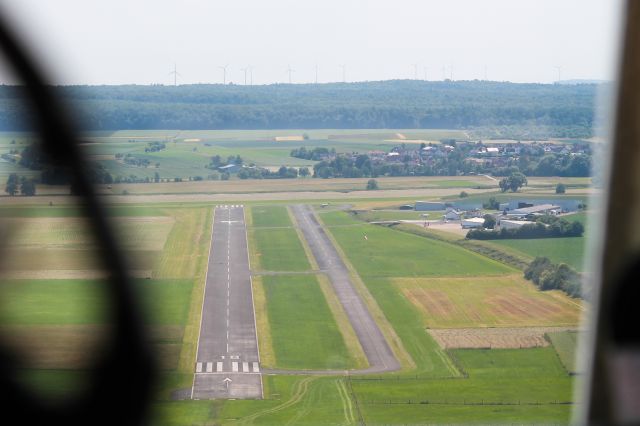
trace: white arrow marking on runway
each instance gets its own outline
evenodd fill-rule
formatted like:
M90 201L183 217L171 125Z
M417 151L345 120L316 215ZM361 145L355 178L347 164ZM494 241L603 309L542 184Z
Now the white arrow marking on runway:
M227 377L223 381L225 384L227 390L228 390L230 382L232 382L232 379L231 379Z

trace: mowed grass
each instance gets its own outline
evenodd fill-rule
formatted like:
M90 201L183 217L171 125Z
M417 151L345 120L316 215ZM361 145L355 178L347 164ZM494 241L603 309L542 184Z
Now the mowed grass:
M252 246L252 268L270 271L305 271L310 269L310 265L302 245L295 230L291 228L256 228L250 231Z
M560 364L552 348L529 349L459 350L451 351L461 368L468 374L468 378L452 380L432 379L378 380L352 379L353 389L367 423L419 424L462 423L497 423L518 421L516 423L564 423L568 421L571 405L555 405L572 401L572 381ZM394 402L402 405L403 410L398 409L384 402ZM494 406L490 410L480 404ZM528 406L519 404L542 404ZM514 404L507 407L501 404Z
M542 256L549 258L552 262L559 263L565 263L580 271L584 271L584 265L585 237L567 237L564 238L525 239L492 240L491 243L511 248L533 257Z
M297 369L345 369L353 367L354 363L348 353L345 343L317 281L315 275L290 275L288 276L263 276L262 281L266 296L268 318L276 364L278 368Z
M286 206L273 205L275 206L255 206L251 208L252 224L255 227L291 227L292 225Z
M108 322L109 301L105 283L97 280L4 280L0 286L0 324L6 325L69 324L100 324ZM165 325L170 324L180 325L185 323L189 307L192 284L189 280L134 280L133 284L145 313L144 320L149 324Z
M473 276L509 273L515 271L507 266L459 247L446 243L396 231L390 228L374 225L363 224L359 226L340 227L330 228L333 235L361 276L384 276L391 277L414 276L433 276L456 275ZM324 222L325 215L321 216Z
M561 362L568 372L573 373L577 373L577 361L576 357L578 342L580 335L578 331L564 331L560 332L554 332L546 333Z
M581 309L578 302L557 291L541 292L519 274L504 276L452 277L426 278L399 278L392 280L399 291L419 309L423 316L425 326L432 328L497 327L545 326L570 326L577 325L580 319Z
M571 379L560 363L552 348L512 349L461 349L449 351L457 359L458 365L467 373L469 377L454 380L432 379L396 380L392 377L377 382L363 378L353 378L354 391L360 400L364 402L386 398L392 400L411 398L418 398L422 401L459 403L484 401L496 403L505 402L567 402L572 400L571 389Z

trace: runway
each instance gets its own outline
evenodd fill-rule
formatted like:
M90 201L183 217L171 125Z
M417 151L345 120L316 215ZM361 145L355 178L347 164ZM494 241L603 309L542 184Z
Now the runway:
M241 205L215 206L212 235L209 255L196 360L194 367L194 379L191 394L191 399L223 399L227 398L250 399L258 399L263 397L262 380L259 357L249 263L244 210Z
M324 229L320 224L311 206L307 205L295 205L291 209L314 256L320 269L328 275L334 290L347 315L358 338L369 363L369 368L356 371L360 374L393 371L400 369L400 365L379 328L359 294L354 287L348 269Z

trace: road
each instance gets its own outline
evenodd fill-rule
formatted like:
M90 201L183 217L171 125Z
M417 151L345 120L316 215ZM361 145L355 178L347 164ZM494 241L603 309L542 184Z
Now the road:
M334 290L348 317L368 360L369 368L356 371L360 374L393 371L400 369L400 365L378 326L352 282L349 271L332 242L319 222L311 206L307 205L294 205L292 210L295 217L318 265L328 276Z
M243 206L217 206L214 211L214 219L205 287L194 377L191 393L191 399L213 399L236 398L241 399L262 398L263 394L256 329L244 213Z

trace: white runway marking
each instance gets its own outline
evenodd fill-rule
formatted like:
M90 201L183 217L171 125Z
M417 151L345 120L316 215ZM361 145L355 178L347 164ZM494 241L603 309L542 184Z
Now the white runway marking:
M259 364L258 362L254 362L252 363L253 371L254 373L258 373L260 371L259 368Z
M202 363L200 362L198 362L196 366L196 371L197 373L201 373L203 368Z
M232 362L232 372L238 372L238 362Z
M209 374L210 373L213 371L213 363L211 362L207 362L206 366L206 370Z
M221 372L223 368L223 362L219 362L221 361L217 362L216 363L216 372Z
M245 372L249 372L249 363L247 362L243 362L242 371Z

